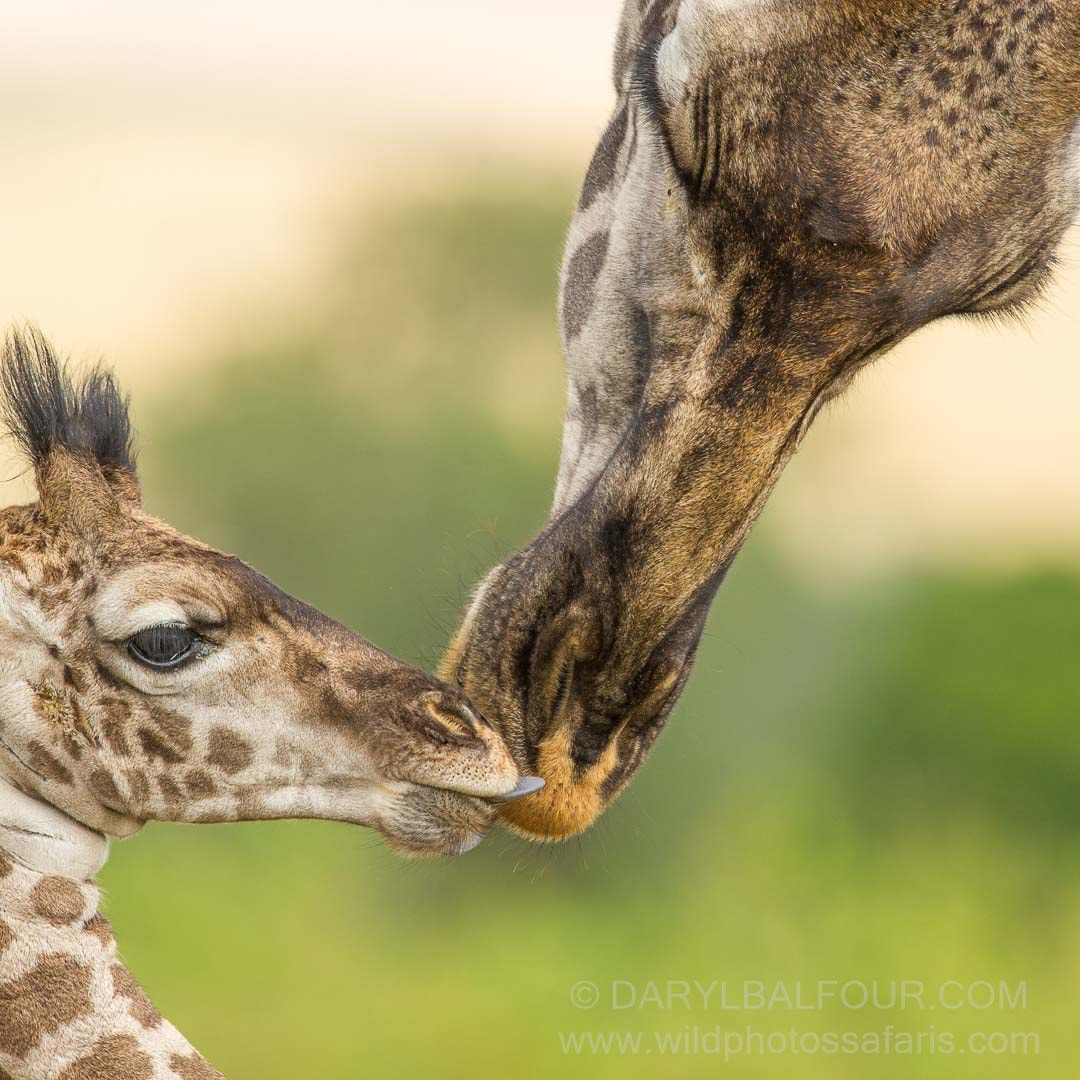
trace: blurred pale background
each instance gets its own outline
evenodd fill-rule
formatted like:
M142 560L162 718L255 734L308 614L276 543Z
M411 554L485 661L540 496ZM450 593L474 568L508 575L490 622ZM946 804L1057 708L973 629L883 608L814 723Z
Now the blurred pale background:
M878 364L808 438L717 605L690 690L643 776L592 834L555 851L500 836L454 865L402 865L360 831L308 824L199 829L158 826L116 848L104 879L122 948L160 1006L234 1079L417 1075L713 1076L722 1064L702 1053L668 1061L641 1054L563 1054L559 1032L755 1026L759 1029L1033 1031L1042 1037L1039 1056L888 1058L758 1055L732 1065L740 1076L1073 1076L1080 1058L1072 1032L1080 942L1080 687L1080 443L1080 243L1068 238L1057 287L1022 327L950 323L926 331ZM592 144L606 122L616 0L424 3L123 3L6 3L0 45L0 319L33 320L75 357L109 357L134 393L148 507L180 527L242 555L288 587L413 661L433 665L470 581L542 523L555 469L563 387L553 307L561 239ZM845 979L1026 980L1030 1007L1018 1013L823 1010L809 1013L574 1009L569 993L577 981ZM0 461L12 502L28 491L17 462Z

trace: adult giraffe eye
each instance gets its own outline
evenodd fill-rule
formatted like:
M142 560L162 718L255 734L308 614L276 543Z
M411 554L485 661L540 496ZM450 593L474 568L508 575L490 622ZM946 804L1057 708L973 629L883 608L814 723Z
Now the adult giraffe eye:
M178 667L197 654L199 639L197 634L186 626L174 624L162 624L144 629L133 636L127 643L128 653L143 665L158 669L172 669Z

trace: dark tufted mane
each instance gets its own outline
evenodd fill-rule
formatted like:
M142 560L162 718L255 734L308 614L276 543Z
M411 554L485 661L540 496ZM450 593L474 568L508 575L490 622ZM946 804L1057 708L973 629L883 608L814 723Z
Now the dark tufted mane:
M95 461L102 469L134 472L135 466L128 397L121 392L111 371L96 365L84 373L73 375L67 362L59 359L51 345L34 326L23 331L9 330L0 361L0 413L9 432L37 468L56 448Z

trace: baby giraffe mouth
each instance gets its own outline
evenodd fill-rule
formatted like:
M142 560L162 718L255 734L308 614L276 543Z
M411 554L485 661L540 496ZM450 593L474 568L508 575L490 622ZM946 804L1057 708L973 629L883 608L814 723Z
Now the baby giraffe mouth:
M496 820L498 810L526 799L545 788L545 781L539 777L525 776L520 778L513 789L501 795L482 797L464 794L457 791L434 788L416 788L403 798L392 818L382 829L389 844L400 854L415 858L456 856L468 853L483 842Z

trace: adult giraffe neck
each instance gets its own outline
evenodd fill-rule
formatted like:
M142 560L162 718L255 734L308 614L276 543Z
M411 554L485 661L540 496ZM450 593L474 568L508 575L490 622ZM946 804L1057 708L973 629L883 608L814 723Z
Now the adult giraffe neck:
M109 841L104 835L81 824L54 807L21 791L5 778L0 778L0 850L26 868L45 875L61 877L76 881L88 881L95 877L105 863L109 852Z

